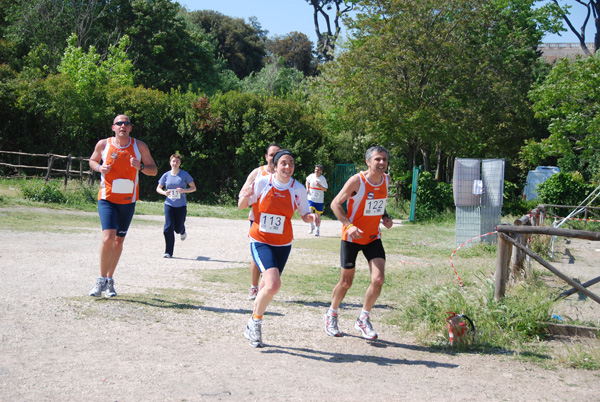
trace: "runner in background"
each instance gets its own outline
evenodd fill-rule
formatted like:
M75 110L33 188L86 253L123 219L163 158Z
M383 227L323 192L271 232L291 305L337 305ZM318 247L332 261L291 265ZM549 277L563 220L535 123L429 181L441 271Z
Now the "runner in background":
M329 188L326 180L322 173L323 166L318 163L315 167L314 173L310 174L306 179L306 186L308 195L309 205L312 212L322 215L324 208L324 193ZM311 235L315 229L315 224L311 223L309 231ZM315 236L320 236L320 224L316 228Z
M170 156L170 162L171 170L163 174L159 180L156 190L158 193L166 197L164 205L165 223L163 230L163 234L165 239L165 252L162 258L172 258L174 251L175 237L175 233L180 234L180 238L183 242L187 237L185 224L187 213L187 203L185 194L195 192L196 188L193 179L189 173L180 169L182 158L181 154L176 153Z

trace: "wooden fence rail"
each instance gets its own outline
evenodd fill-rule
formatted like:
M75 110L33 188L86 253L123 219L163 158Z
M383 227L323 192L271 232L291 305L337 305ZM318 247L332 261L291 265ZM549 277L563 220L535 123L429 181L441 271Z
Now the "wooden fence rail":
M89 158L79 157L75 157L71 155L61 155L49 153L47 154L39 154L11 151L0 151L0 155L6 155L16 157L16 163L9 163L4 161L0 161L0 166L4 166L17 170L11 175L7 175L7 177L31 177L27 175L23 176L23 172L27 170L40 170L45 171L45 180L47 181L53 176L64 176L66 186L69 178L77 178L81 181L85 178L89 179L92 183L95 181L95 172L89 169ZM22 163L23 157L32 158L44 158L48 161L45 166L27 165ZM73 169L73 162L79 162L79 169ZM61 163L65 163L64 169L57 167L57 163Z
M553 236L559 236L583 239L595 241L600 241L600 233L582 230L563 229L551 227L535 226L544 220L545 208L539 206L530 213L515 221L515 225L500 225L496 228L498 233L498 253L495 280L495 299L499 300L505 297L506 284L510 278L517 279L523 268L524 255L528 255L572 287L570 291L564 292L560 296L565 297L576 292L581 292L600 304L600 298L586 288L598 282L600 277L581 285L562 273L541 257L526 247L523 235L539 234Z

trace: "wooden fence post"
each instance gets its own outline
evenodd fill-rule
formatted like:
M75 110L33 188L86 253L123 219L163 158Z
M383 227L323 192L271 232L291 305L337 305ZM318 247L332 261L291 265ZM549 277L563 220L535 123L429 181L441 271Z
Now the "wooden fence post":
M55 156L53 155L49 155L48 166L47 173L45 179L46 183L50 179L51 175L52 166L55 159Z
M70 170L72 162L72 155L68 153L66 167L65 172L64 187L65 191L67 189L68 181L70 174Z
M22 165L21 154L19 154L18 157L17 165L19 166L17 169L17 174L20 178L22 172L21 165ZM19 152L22 152L20 149Z
M510 260L511 248L508 241L503 237L507 235L498 232L498 255L496 271L495 276L495 300L498 301L505 297L506 285L508 274L508 265Z

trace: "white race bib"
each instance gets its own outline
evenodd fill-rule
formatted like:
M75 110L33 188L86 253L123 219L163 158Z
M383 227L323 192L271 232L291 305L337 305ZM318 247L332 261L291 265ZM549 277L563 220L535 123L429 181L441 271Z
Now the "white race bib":
M129 194L133 193L134 186L134 182L130 180L126 179L115 179L112 183L112 187L111 189L112 193L119 194Z
M170 191L168 197L169 199L176 200L181 198L181 194L176 190L172 189L173 190L168 190Z
M309 191L309 199L314 202L318 203L322 203L324 200L324 192L316 189L310 188Z
M266 233L283 234L284 225L285 221L285 217L281 215L270 214L266 213L262 213L260 217L259 230Z
M363 216L370 216L383 215L386 207L387 199L374 199L370 200L366 200L364 212Z

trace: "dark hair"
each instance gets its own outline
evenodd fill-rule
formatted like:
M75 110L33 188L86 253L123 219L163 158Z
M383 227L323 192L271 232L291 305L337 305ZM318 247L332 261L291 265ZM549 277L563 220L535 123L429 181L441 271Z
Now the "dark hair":
M389 159L389 155L388 151L384 148L380 146L372 146L366 151L365 158L366 160L370 160L373 153L385 153L388 159Z
M285 155L289 155L293 157L292 153L288 150L286 149L282 149L275 154L273 159L273 163L276 167L278 161L281 157Z
M282 148L280 144L273 142L268 145L266 150L266 154L268 154L269 149L274 146L278 147L281 151Z
M323 169L323 165L319 164L316 164L315 167L317 167L321 169Z

